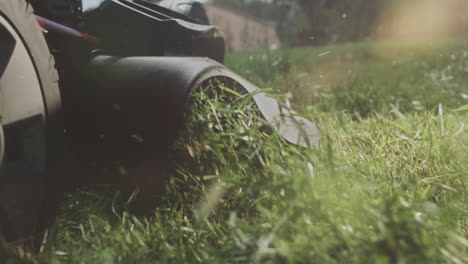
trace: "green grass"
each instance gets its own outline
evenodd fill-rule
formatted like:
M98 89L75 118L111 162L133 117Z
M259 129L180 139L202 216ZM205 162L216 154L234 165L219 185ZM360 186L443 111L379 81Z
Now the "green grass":
M468 46L466 40L454 40L421 52L391 49L383 56L375 50L390 44L361 43L319 48L305 48L231 55L227 60L228 66L265 87L271 87L289 97L294 107L316 123L323 135L319 149L310 151L287 144L259 117L250 97L240 97L214 89L197 94L188 117L188 126L179 139L173 155L177 166L176 175L170 179L155 211L148 217L136 217L115 198L116 189L105 186L86 186L68 196L43 252L29 258L45 263L296 263L468 263L468 134L467 130L468 112L460 108L468 103Z
M322 112L344 111L365 116L374 113L386 113L396 107L401 111L406 112L422 110L433 110L441 102L445 107L454 108L468 101L468 62L468 39L458 39L430 45L421 43L416 50L414 46L394 43L364 43L329 46L313 49L308 48L286 49L271 53L263 52L254 52L244 56L232 55L227 58L228 63L236 71L264 87L273 87L284 93L290 93L292 102L299 108L306 112L312 108Z

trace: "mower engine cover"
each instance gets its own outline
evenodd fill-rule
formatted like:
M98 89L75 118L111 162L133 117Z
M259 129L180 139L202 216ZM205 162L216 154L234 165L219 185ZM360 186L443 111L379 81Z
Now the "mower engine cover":
M94 10L85 13L86 21L85 32L101 40L106 50L115 54L121 55L144 56L187 56L208 57L219 62L224 62L225 48L224 36L217 26L203 25L191 18L179 13L156 4L141 0L107 0Z
M196 21L197 23L206 25L210 24L209 19L207 15L204 7L201 3L196 1L174 0L164 0L157 3L158 5L174 11L186 16Z

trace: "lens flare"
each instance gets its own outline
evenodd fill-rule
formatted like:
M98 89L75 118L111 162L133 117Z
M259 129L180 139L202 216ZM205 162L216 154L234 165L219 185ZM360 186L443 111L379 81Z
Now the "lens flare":
M464 20L467 5L464 1L456 0L397 0L387 8L387 11L381 17L375 31L375 39L391 43L391 48L406 48L412 51L423 51L431 48L449 38L454 36L460 32L465 25ZM378 45L378 53L385 55L390 47L387 45Z

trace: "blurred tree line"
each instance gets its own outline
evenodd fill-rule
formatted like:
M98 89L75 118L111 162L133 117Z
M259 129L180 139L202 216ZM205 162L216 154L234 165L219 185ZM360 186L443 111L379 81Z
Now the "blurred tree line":
M376 28L377 20L381 13L385 8L389 1L383 0L213 0L210 2L226 7L243 11L255 17L276 22L278 32L283 42L292 45L316 45L357 40L369 37Z

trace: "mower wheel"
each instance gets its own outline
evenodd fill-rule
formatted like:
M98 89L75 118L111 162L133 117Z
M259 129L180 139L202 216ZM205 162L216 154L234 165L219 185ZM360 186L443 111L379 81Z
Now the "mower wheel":
M42 32L37 23L31 6L24 0L1 0L0 5L0 138L0 234L10 243L29 241L34 241L38 234L45 230L45 222L43 218L46 206L46 198L51 190L45 188L50 185L47 171L54 148L49 143L56 132L51 129L52 124L56 125L56 121L61 105L58 84L58 75L54 67L54 61L49 51Z

